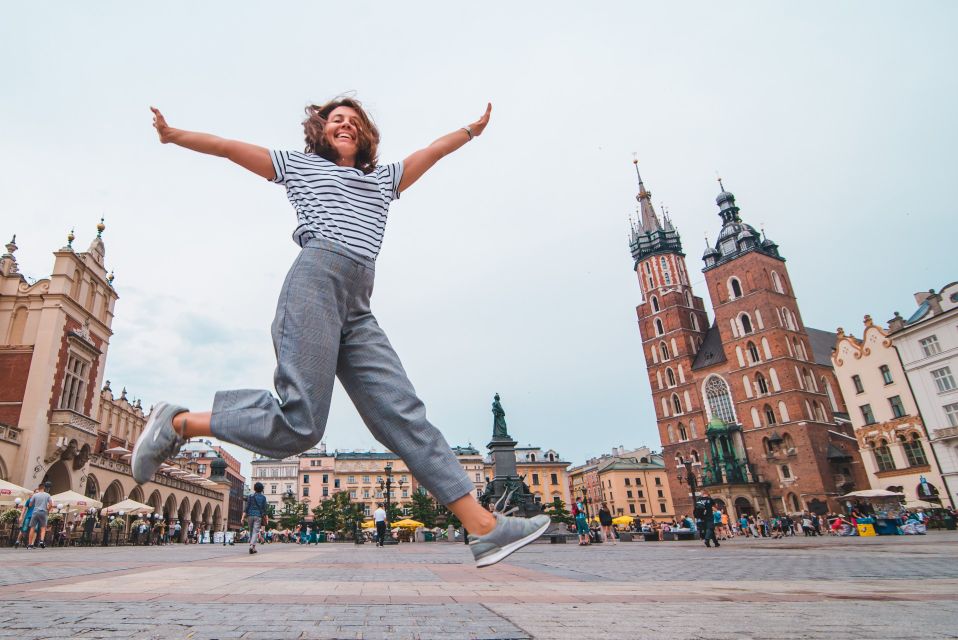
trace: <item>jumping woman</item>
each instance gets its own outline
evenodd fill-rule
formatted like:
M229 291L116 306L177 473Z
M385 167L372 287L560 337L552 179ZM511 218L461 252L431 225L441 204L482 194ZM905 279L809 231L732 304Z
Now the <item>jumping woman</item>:
M491 103L477 121L441 137L396 164L378 164L379 131L358 100L339 97L323 105L306 107L305 151L279 151L203 133L171 128L159 110L151 107L160 142L227 159L261 177L285 186L298 220L292 239L301 247L281 290L271 332L277 360L274 381L278 401L269 391L242 389L216 392L210 412L195 412L163 401L155 406L132 453L132 474L139 484L150 480L161 464L191 438L212 436L269 457L282 458L300 453L317 444L325 430L335 377L338 377L375 439L403 458L419 482L458 517L470 534L470 546L478 568L496 563L542 534L549 524L549 517L517 518L487 511L474 498L474 487L442 435L427 419L425 408L369 306L377 260L390 204L442 158L482 134L490 119Z

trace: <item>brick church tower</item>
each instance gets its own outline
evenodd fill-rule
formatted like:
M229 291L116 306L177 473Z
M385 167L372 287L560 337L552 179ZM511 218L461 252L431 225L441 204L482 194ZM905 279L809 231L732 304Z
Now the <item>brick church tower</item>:
M643 296L637 312L665 462L676 467L669 477L678 515L691 512L691 497L683 464L690 460L697 482L725 506L731 516L840 510L836 496L868 485L830 362L834 333L805 328L779 247L740 219L734 195L723 189L716 200L722 225L716 244L705 249L704 271L715 321L709 327L702 299L695 297L688 279L680 238L667 216L661 225L650 202L650 195L639 177L640 218L632 224L630 246Z

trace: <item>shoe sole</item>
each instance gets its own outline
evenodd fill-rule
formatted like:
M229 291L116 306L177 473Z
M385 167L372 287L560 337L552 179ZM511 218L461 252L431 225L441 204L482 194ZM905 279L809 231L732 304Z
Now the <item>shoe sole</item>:
M497 551L476 561L476 568L482 568L494 564L502 560L515 551L531 542L543 534L551 522L546 522L537 530L523 538L508 544Z
M159 424L156 419L161 409L165 408L167 403L161 402L155 406L147 423L141 435L137 440L132 451L131 460L131 473L134 479L139 485L149 481L155 473L150 474L150 478L147 478L142 481L136 480L137 476L138 459L137 454L140 444L148 437L152 438L152 434Z

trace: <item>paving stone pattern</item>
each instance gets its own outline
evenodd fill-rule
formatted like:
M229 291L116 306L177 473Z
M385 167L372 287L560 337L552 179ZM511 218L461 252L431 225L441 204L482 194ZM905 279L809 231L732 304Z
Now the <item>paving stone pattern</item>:
M451 543L407 544L384 548L337 543L308 547L278 544L261 546L259 555L248 555L244 548L207 545L0 551L0 638L171 638L195 640L229 638L489 638L550 638L647 637L731 639L770 638L958 638L958 532L935 533L920 538L736 540L710 550L697 543L624 543L588 546L535 544L493 567L477 571L464 545Z

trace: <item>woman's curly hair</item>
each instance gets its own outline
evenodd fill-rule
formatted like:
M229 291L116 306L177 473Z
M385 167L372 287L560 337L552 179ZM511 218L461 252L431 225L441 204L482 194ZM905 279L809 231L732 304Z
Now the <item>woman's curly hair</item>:
M367 174L372 172L378 164L378 147L380 136L378 129L364 109L360 101L350 97L337 97L322 105L310 105L305 108L306 118L303 122L306 146L304 151L316 154L332 162L339 160L339 153L325 140L324 131L328 116L336 108L342 106L352 108L358 113L360 121L357 136L357 151L355 167Z

